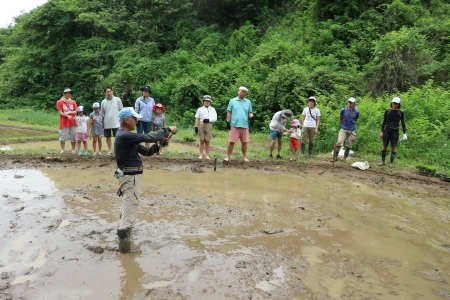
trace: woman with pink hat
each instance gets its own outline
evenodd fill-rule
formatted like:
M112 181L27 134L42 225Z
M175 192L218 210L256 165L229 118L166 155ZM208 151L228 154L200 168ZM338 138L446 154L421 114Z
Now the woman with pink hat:
M291 125L290 144L290 161L294 160L295 161L297 160L298 154L298 150L300 147L300 139L302 135L300 128L299 129L300 124L299 120L295 119L294 119Z

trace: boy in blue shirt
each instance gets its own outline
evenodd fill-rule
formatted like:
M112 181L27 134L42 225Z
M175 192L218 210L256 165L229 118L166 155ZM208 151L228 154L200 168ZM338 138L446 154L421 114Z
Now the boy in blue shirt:
M344 161L348 156L353 142L356 138L356 123L359 117L359 112L356 108L356 98L352 97L348 99L348 103L347 107L341 109L340 114L340 122L341 128L339 132L338 139L335 145L334 151L334 155L333 159L336 160L338 156L341 147L347 138L346 145L344 156Z

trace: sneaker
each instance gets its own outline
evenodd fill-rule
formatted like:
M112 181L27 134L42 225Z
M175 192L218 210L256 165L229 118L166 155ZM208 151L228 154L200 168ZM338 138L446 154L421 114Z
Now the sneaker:
M276 157L278 159L283 159L280 155L279 153Z
M271 154L269 154L268 158L273 158L273 155Z
M89 154L88 150L87 152L86 150L84 153L85 156L88 156Z
M383 161L379 163L378 166L384 166L385 164L385 162Z
M78 156L81 156L82 155L82 151L79 151L78 154Z

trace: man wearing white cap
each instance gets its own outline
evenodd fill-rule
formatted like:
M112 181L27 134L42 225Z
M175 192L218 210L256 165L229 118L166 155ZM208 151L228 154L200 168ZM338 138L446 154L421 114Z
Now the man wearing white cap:
M57 101L56 106L60 116L59 129L59 138L61 150L61 154L65 152L65 144L68 139L70 140L72 147L72 153L75 153L75 148L76 144L75 135L76 128L75 121L75 117L77 113L78 106L75 100L71 99L72 92L71 89L67 87L63 89L63 94L61 98Z
M167 139L170 133L175 134L177 130L176 126L167 127L155 132L142 134L132 133L131 131L135 130L137 121L144 116L136 113L133 107L125 107L118 114L118 118L120 123L120 127L116 134L114 147L117 169L114 176L119 179L119 188L118 195L123 196L121 220L119 228L117 232L119 239L119 250L123 253L130 251L131 237L131 230L135 224L139 202L143 167L139 154L145 156L150 156L159 152L159 144L154 144L150 147L145 147L140 143L155 143Z
M340 122L341 128L339 132L338 139L335 145L334 152L334 159L337 159L340 149L346 138L346 146L344 154L344 161L348 156L353 142L356 138L356 127L357 129L356 123L359 117L359 112L356 108L356 98L352 97L348 99L348 105L344 108L341 109L340 114Z
M209 105L213 102L210 95L204 95L203 100L203 106L198 109L195 115L195 133L199 135L200 139L200 143L199 148L200 155L197 159L203 159L203 152L206 151L206 159L210 160L209 154L210 150L210 144L213 134L212 130L213 128L213 123L217 121L217 114L215 109Z
M401 141L407 141L406 128L404 117L404 113L400 109L401 106L399 97L393 97L391 104L391 109L385 111L384 115L384 119L381 128L381 132L379 138L383 141L382 154L382 161L378 166L384 166L386 156L387 148L390 142L391 147L390 166L392 169L394 160L396 156L396 147L398 142L399 134L399 125L401 120L402 129L404 134Z
M229 141L227 149L227 155L224 159L225 162L229 162L232 153L234 148L235 143L239 140L241 140L242 146L242 153L244 161L248 163L247 154L249 138L249 125L248 120L253 117L251 101L245 97L248 92L248 88L245 86L240 86L238 92L238 96L230 100L227 109L227 117L226 115L227 127L226 127L229 131Z

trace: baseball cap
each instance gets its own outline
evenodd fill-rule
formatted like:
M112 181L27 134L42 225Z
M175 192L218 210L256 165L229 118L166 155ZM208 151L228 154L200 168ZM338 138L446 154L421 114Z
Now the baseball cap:
M391 103L395 103L400 104L400 98L398 97L394 97L391 102Z
M118 115L119 119L123 119L132 116L136 117L138 119L142 118L143 116L137 113L136 112L133 107L125 107L120 111Z
M64 92L65 93L72 93L72 90L70 88L64 89L63 93Z
M97 102L93 103L93 106L91 107L96 108L100 108L100 104Z
M352 97L348 99L348 102L356 103L356 99L353 97Z
M151 90L150 86L146 85L144 85L143 87L142 85L141 91L147 90L147 91L151 92Z

